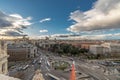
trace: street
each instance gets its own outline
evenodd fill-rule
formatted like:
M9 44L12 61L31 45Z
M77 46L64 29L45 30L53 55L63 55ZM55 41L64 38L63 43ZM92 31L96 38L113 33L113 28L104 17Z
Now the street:
M67 71L55 70L53 66L52 67L52 62L59 61L64 61L70 63L68 64L72 64L73 59L72 61L71 57L63 57L57 56L52 53L45 51L43 51L39 50L39 56L35 58L27 63L23 64L24 65L30 65L25 69L18 70L19 67L23 65L20 65L17 67L10 71L9 70L9 75L11 76L15 76L15 74L20 73L21 73L25 76L19 76L19 78L21 78L23 80L32 80L32 76L33 77L36 70L39 69L41 70L41 72L43 75L45 79L46 80L52 80L50 79L54 76L56 78L58 78L62 80L69 80L70 76L70 70ZM96 68L96 70L93 66L93 64L81 61L77 59L74 59L75 62L76 72L80 72L81 73L76 73L77 80L83 79L81 78L84 77L83 75L85 75L85 78L87 75L88 79L89 80L115 80L115 78L107 76L108 75L104 75L104 74L101 70Z

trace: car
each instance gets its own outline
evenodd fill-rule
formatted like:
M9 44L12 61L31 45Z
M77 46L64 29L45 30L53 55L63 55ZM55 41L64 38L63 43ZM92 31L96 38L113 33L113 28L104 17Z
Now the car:
M39 59L42 60L42 58Z
M11 66L11 69L15 69L17 67L15 66Z
M22 69L24 70L28 68L29 66L30 65L25 65Z
M22 70L23 67L22 66L17 69L18 71Z
M72 61L73 61L73 58L68 58Z
M47 66L51 66L50 65L49 61L45 62L47 63Z
M38 64L41 64L42 61L40 60L39 59Z
M33 60L32 64L33 63L34 65L37 61L38 60Z
M67 69L63 70L66 72L72 71L71 70L71 68Z

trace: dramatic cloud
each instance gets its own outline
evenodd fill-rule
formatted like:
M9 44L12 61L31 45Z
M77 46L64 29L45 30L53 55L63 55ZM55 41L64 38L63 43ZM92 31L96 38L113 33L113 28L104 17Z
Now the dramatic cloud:
M53 37L62 37L60 38L64 37L63 38L67 37L71 37L80 36L72 33L68 33L66 34L54 34L50 36Z
M23 34L23 33L13 29L0 29L0 36L21 36L26 34Z
M22 34L22 30L26 28L30 25L33 24L28 21L32 19L31 17L23 18L21 15L17 14L7 14L1 11L0 12L0 35L3 35L8 36L6 35L11 36L17 36Z
M101 40L114 39L119 39L120 37L120 33L108 34L101 34L93 35L95 34L91 35L76 35L69 33L71 34L57 34L51 35L51 38L61 39L74 40Z
M50 21L52 19L50 18L45 18L41 20L40 19L40 23L47 22L45 21Z
M41 33L45 33L49 31L45 29L38 31Z
M50 36L48 35L41 35L39 36L30 36L30 39L45 39Z
M96 30L111 29L115 29L120 28L120 0L97 0L97 1L94 5L92 9L85 12L82 12L78 10L71 13L70 15L70 19L75 21L76 23L72 25L68 28L66 29L69 31L74 32L89 31Z
M104 35L81 35L83 36L70 37L67 39L76 40L99 40L106 39L106 36Z
M30 36L31 39L46 39L47 36L49 39L53 39L64 40L107 40L116 39L120 39L120 33L108 34L99 34L93 35L95 34L89 35L90 34L86 35L76 35L72 33L69 33L65 34L60 34L46 35L34 36Z

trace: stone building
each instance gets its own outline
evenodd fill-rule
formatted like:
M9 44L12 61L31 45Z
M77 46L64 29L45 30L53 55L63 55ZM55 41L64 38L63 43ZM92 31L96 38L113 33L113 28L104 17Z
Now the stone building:
M8 67L7 69L8 65L8 60L7 60L9 56L7 54L7 45L4 41L0 41L0 74L7 74L8 72Z
M107 47L109 49L109 53L114 53L118 54L116 53L120 54L120 44L118 43L106 43L102 44L103 47Z
M0 80L20 80L20 79L8 76L1 74L0 75Z
M89 49L91 53L96 54L103 54L104 50L103 52L104 47L100 45L91 45Z
M36 43L41 49L48 50L55 44L57 43L53 40L39 40L41 41L37 41Z
M104 43L100 45L90 45L89 51L94 54L102 54L109 53L116 54L120 54L120 44L118 43L119 44L115 43Z
M37 51L38 53L37 49L38 48L32 45L33 44L21 43L15 43L11 44L8 44L8 50L7 50L9 55L11 56L7 59L10 61L16 61L27 60L33 58L37 56Z

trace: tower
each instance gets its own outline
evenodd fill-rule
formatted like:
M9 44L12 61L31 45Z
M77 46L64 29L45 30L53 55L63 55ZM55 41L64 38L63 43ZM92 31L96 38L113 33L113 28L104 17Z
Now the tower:
M75 62L73 60L71 71L70 80L76 80L75 67Z

